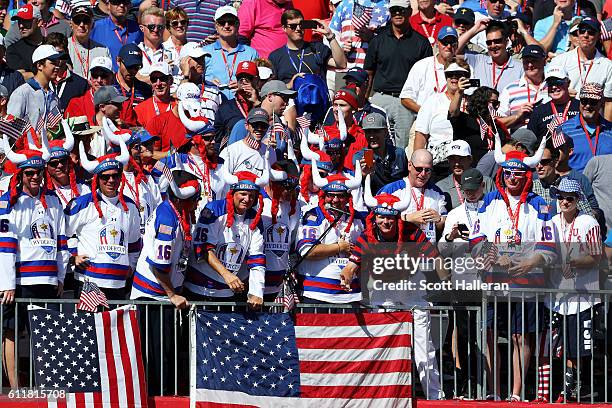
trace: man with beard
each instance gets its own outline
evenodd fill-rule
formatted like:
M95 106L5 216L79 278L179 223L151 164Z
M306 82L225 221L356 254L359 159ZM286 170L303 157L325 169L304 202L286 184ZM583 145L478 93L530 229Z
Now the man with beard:
M165 62L159 63L155 63L150 66L150 72L149 79L151 84L153 95L139 104L134 109L137 117L138 123L146 127L149 121L153 118L158 116L163 112L171 111L175 102L171 94L171 89L173 82L173 78L170 66Z
M583 171L588 161L593 157L612 153L612 123L606 120L600 113L603 108L605 99L603 86L597 83L587 83L582 86L580 93L580 114L567 121L557 129L561 136L572 139L574 148L569 160L569 164L571 168L581 172Z

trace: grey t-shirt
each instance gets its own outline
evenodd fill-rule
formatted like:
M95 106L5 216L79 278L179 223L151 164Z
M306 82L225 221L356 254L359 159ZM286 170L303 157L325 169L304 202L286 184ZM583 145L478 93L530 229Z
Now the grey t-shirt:
M56 94L51 90L46 92L41 89L40 85L32 78L15 90L9 99L7 107L7 113L20 118L29 119L30 123L35 127L41 115L61 112L59 110L59 100Z
M90 40L87 47L85 47L75 40L69 39L68 42L68 50L71 61L72 62L73 70L76 74L86 79L90 79L90 75L89 71L92 61L97 57L106 57L111 59L111 57L109 49L96 41Z
M584 176L591 182L594 193L600 208L604 213L607 229L612 228L612 183L609 182L612 180L612 154L608 155L595 156L589 160L583 172Z

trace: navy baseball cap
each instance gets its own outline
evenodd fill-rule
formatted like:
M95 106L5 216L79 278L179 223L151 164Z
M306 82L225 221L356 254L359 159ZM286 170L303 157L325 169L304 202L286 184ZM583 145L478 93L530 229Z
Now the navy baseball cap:
M359 84L363 84L366 83L369 77L367 71L362 68L356 67L347 71L343 78L344 79L352 79Z
M584 17L578 26L583 26L585 25L594 30L597 32L601 32L601 25L598 20L594 19L591 17Z
M455 12L454 17L454 22L457 23L463 22L472 25L475 23L475 16L474 11L468 8L463 7L459 7Z
M142 51L135 43L130 43L123 46L120 50L118 55L122 60L124 65L127 67L138 65L142 66Z
M530 58L528 57L539 59L544 59L546 58L546 54L542 47L538 45L534 44L530 44L525 46L522 52L522 58Z
M445 26L440 29L440 30L437 37L438 40L442 40L447 37L451 36L457 38L458 38L458 34L455 28L454 28L450 26Z

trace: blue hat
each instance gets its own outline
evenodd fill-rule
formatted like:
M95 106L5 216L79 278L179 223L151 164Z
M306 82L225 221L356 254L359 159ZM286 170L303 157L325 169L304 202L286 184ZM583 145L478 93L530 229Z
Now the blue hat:
M454 19L455 23L463 22L472 25L475 23L475 15L473 10L469 8L464 7L460 7L455 11L454 15Z
M591 17L584 17L578 26L581 27L579 26L585 25L594 30L597 32L601 32L601 25L599 21Z
M456 38L458 38L458 34L455 28L454 28L450 26L445 26L440 29L440 30L437 37L438 40L442 40L447 37L452 36Z
M134 132L126 142L126 145L130 146L131 145L135 143L139 143L142 144L146 143L151 140L159 140L159 136L153 136L145 129L141 129L140 131Z
M583 196L583 194L581 186L578 180L572 178L566 177L561 180L558 186L550 186L550 193L552 198L558 198L559 193L567 193L576 194L580 200Z
M531 45L526 45L523 49L522 54L522 58L530 58L545 59L547 55L543 48L541 46L534 44L529 44Z
M142 51L137 45L133 43L129 43L121 47L120 51L119 51L118 55L122 60L124 65L127 67L138 65L142 66Z
M367 71L362 68L356 67L349 69L344 76L343 79L352 79L359 84L363 84L367 82L369 77Z

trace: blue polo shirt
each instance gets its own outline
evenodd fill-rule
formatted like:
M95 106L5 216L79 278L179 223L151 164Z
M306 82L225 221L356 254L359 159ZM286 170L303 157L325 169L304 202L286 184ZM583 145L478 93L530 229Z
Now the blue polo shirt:
M563 20L558 27L554 37L551 49L551 52L558 53L562 53L568 51L569 39L569 29L571 21ZM552 26L555 17L551 15L536 22L534 29L534 38L540 42L546 35Z
M580 121L580 115L576 115L561 125L561 131L566 137L570 137L573 141L574 145L573 153L570 157L568 163L570 167L582 173L587 163L592 157L602 155L612 154L612 122L607 121L601 117L601 127L598 141L596 144L595 128L587 128L591 136L591 144L586 136ZM595 155L592 150L591 145L595 148Z
M236 80L236 71L241 61L252 61L258 57L257 51L252 47L242 44L238 44L234 50L229 52L223 49L218 39L215 43L208 45L202 48L212 56L206 58L205 63L206 67L205 76L206 81L215 82L217 79L221 85L227 84L232 80ZM234 93L230 89L224 88L221 92L229 99L234 98Z
M110 17L106 17L106 18L96 21L90 35L90 38L95 41L106 46L110 50L113 66L113 70L117 73L118 67L116 60L119 51L124 44L133 43L137 44L143 41L143 34L136 22L132 20L127 20L126 28L121 29L112 21Z

